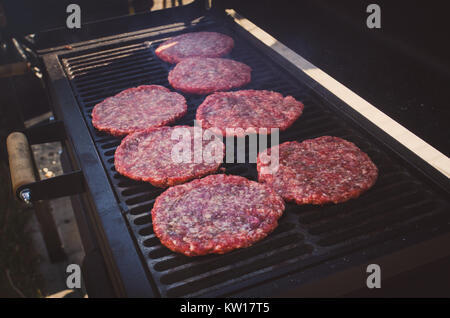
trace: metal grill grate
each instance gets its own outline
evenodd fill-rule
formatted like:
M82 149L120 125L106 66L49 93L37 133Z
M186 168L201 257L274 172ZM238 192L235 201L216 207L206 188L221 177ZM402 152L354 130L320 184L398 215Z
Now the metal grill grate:
M372 137L354 127L339 114L335 113L322 99L300 82L283 71L281 67L245 40L233 29L206 20L184 31L211 30L228 34L235 39L235 47L228 57L245 63L252 67L252 82L244 88L274 90L286 95L291 95L305 104L304 114L291 128L281 134L280 141L308 139L324 135L338 136L353 142L369 155L379 168L379 179L373 188L359 198L343 204L317 207L288 204L278 228L264 240L249 248L234 251L228 254L190 258L172 252L160 244L153 232L150 213L155 199L163 190L146 183L134 181L118 174L114 168L114 153L121 140L95 130L91 123L91 111L96 103L125 89L144 84L159 84L170 88L167 79L168 72L172 66L159 60L154 53L155 48L166 38L121 44L89 50L61 60L63 64L100 155L119 203L140 251L143 261L147 263L149 276L161 296L180 296L225 295L253 284L330 259L351 250L375 244L390 238L402 236L420 229L429 228L431 232L435 225L449 222L449 203L435 194L428 186L412 175L398 159L394 158ZM256 181L256 164L245 163L241 164L224 164L227 173L241 175ZM205 96L184 95L188 102L188 114L176 124L192 125L196 109Z

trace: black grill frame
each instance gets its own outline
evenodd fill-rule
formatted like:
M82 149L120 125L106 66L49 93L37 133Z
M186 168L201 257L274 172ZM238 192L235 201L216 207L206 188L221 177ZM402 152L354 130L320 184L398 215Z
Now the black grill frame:
M154 56L154 45L165 38L181 33L175 29L171 32L150 32L123 39L87 45L69 52L55 52L43 56L52 97L57 117L64 120L69 138L67 146L74 149L73 159L83 171L89 190L89 201L93 203L91 214L102 244L102 250L111 278L115 283L118 294L130 296L201 296L274 295L298 287L312 277L303 277L312 267L321 273L316 277L323 277L335 272L339 269L364 263L371 259L438 235L449 232L449 201L450 185L447 179L339 100L299 71L283 58L279 56L223 15L209 13L204 21L196 21L183 28L181 32L199 29L215 30L226 33L232 32L237 44L231 56L249 64L258 70L253 64L239 58L241 45L253 47L248 59L264 58L273 72L280 66L285 73L282 77L291 79L285 82L297 83L290 89L277 89L276 85L261 87L260 82L261 74L253 73L254 81L245 88L271 89L292 95L305 103L305 113L293 127L281 135L281 141L292 140L306 122L316 124L323 121L313 116L312 105L322 107L328 118L346 123L347 127L325 131L354 142L371 156L379 166L384 159L396 163L391 168L391 179L383 180L387 170L380 169L380 179L372 190L359 199L342 205L319 208L288 206L278 230L266 239L247 250L241 250L222 256L206 256L193 261L199 271L208 266L261 248L273 241L292 239L291 235L304 240L305 244L288 244L286 250L285 265L275 264L265 268L265 272L235 280L229 284L196 290L189 285L183 290L179 287L188 282L186 278L167 287L177 272L170 274L155 270L159 266L158 253L164 256L168 253L149 232L149 216L142 216L152 204L131 206L125 202L130 197L117 190L121 181L148 190L144 195L152 198L161 191L145 185L115 177L112 168L112 152L119 140L97 132L90 123L87 116L97 99L93 100L88 108L83 107L83 97L67 68L70 58L89 52L96 54L106 48L123 47L136 42L137 49L141 44L144 57L147 49ZM362 200L380 188L380 183L388 183L402 176L409 180L415 179L411 194L426 192L425 196L440 204L445 214L442 218L432 219L428 225L415 224L406 226L415 232L401 234L394 229L376 234L372 233L364 239L334 248L322 246L318 254L318 242L303 223L310 221L319 214L317 210L340 212L348 206L362 204ZM228 171L256 179L254 165L243 164L226 166ZM191 112L177 124L189 123L195 114L194 109L204 97L187 96ZM323 135L328 123L311 128L308 138ZM255 269L275 252L271 251L255 257ZM298 248L299 259L288 259L293 257L291 248ZM157 64L167 72L170 66L156 59ZM314 229L315 233L327 230L326 224ZM148 38L157 41L146 49ZM156 254L154 260L147 257L148 253ZM297 94L298 86L306 93ZM117 93L108 91L104 97ZM299 226L298 218L304 218ZM245 49L243 54L249 54L249 50ZM254 287L264 284L265 288ZM150 72L153 66L147 65ZM184 257L174 256L178 260ZM139 235L140 230L146 235ZM232 266L228 270L237 268Z

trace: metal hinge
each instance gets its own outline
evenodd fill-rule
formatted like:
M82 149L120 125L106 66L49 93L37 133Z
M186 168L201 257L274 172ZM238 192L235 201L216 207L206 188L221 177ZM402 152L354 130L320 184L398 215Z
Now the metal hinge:
M82 171L76 171L46 179L23 185L18 188L16 192L20 199L28 203L29 203L41 200L47 200L78 194L85 192L84 179Z
M50 119L48 122L27 128L22 134L18 132L10 134L7 141L11 176L14 191L18 198L28 203L78 194L85 192L85 181L82 171L76 171L67 173L47 179L41 180L36 180L35 169L29 145L64 140L66 136L64 125L61 121Z

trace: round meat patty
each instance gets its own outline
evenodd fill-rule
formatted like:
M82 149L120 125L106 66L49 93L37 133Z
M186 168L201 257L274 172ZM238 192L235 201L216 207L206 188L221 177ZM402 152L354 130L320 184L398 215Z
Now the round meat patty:
M232 92L220 92L209 95L199 107L196 114L196 119L202 123L204 129L215 127L222 136L236 136L241 137L245 135L245 130L249 128L254 128L255 132L269 134L271 128L278 128L282 131L287 129L299 118L303 111L304 105L291 96L283 97L280 93L263 90L243 90ZM227 132L226 128L242 128L241 130L229 131ZM267 128L267 131L260 131L259 128Z
M155 51L156 55L163 60L169 63L179 63L183 58L192 57L220 57L230 52L234 46L234 42L232 38L224 34L213 32L195 32L191 33L188 33L176 36L162 43Z
M197 127L200 132L198 139L201 143L201 147L194 146L194 127L186 126L175 126L173 127L165 127L153 128L131 134L124 138L115 153L114 160L115 168L117 172L130 178L136 180L149 182L156 187L165 187L183 183L193 179L201 177L216 172L219 168L223 160L225 147L222 141L218 139L208 140L201 140L202 134L201 128ZM187 149L185 160L183 160L183 154L182 149ZM207 154L212 154L207 158Z
M217 91L224 91L243 86L251 81L251 68L245 64L233 60L220 58L186 58L177 64L169 73L168 79L170 84L176 89L191 94L208 94Z
M157 127L166 125L174 122L185 115L187 111L187 106L185 98L181 95L162 86L156 85L144 85L138 87L127 89L114 96L108 98L94 106L92 113L92 122L94 127L101 131L117 136L125 135L152 127Z
M355 198L373 186L378 176L378 170L367 154L363 152L354 144L338 137L324 136L314 139L306 140L300 143L295 141L283 143L275 148L271 148L259 154L257 162L258 177L259 181L270 186L287 201L293 201L299 204L314 204L339 203ZM278 150L279 160L279 165L271 164L270 155L276 156L276 151L272 154L274 150Z
M222 254L238 248L247 247L264 238L277 227L279 219L285 208L283 200L270 188L266 186L239 176L218 174L210 176L168 189L157 198L151 212L154 232L163 245L174 251L190 256L203 255L213 253Z

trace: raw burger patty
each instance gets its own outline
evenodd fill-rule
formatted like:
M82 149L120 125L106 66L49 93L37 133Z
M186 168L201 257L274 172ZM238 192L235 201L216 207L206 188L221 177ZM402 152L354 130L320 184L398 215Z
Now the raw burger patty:
M92 122L95 128L99 130L104 131L116 136L125 135L152 127L157 127L173 123L174 122L185 115L187 111L187 106L185 98L181 95L159 85L144 85L138 87L127 89L114 96L107 98L95 106L92 112Z
M173 68L169 73L168 79L170 84L176 89L186 93L197 94L207 94L216 91L223 91L242 86L251 81L251 68L243 63L228 59L218 58L194 58L185 58Z
M198 178L217 171L222 161L224 154L224 145L221 140L212 141L208 140L202 141L202 149L199 147L194 148L194 133L193 127L185 126L176 126L172 127L165 127L153 128L143 131L131 134L124 138L115 153L114 160L116 171L123 175L135 180L150 182L153 185L159 187L166 187L186 182L195 178ZM175 145L181 145L181 143L188 146L191 152L190 162L180 162L172 158L172 150ZM198 162L194 161L194 151L203 150L204 153L206 149L216 149L219 160L211 160L207 162L200 156ZM190 133L190 138L184 139L175 134L172 141L172 134L175 129L184 129ZM214 142L214 144L209 145L210 142ZM212 154L217 153L212 150Z
M213 32L195 32L191 33L183 34L172 38L162 43L155 51L158 57L169 63L177 63L181 61L181 59L189 57L220 57L230 52L234 46L234 42L232 38L224 34Z
M280 93L263 90L242 90L233 92L220 92L209 95L199 107L196 115L196 119L202 122L202 127L205 129L213 127L218 128L220 133L225 136L231 135L244 136L244 131L248 128L255 128L256 132L259 132L258 128L267 128L267 133L270 134L270 128L278 128L282 131L285 130L295 122L302 113L304 107L302 103L296 100L291 96L283 97ZM236 130L236 134L226 134L226 128L242 128L243 131Z
M359 196L359 195L373 186L378 176L378 170L367 154L361 151L357 146L352 143L337 137L325 136L313 139L307 140L300 143L295 141L287 142L275 147L279 150L279 164L278 171L271 173L272 169L266 164L270 162L270 149L259 154L257 164L259 182L265 183L270 186L287 201L293 201L299 204L311 204L340 203ZM268 170L262 172L262 168Z
M278 226L277 221L284 211L284 202L273 190L266 186L239 176L218 174L210 176L168 189L156 199L152 212L153 229L160 242L173 251L192 256L214 253L222 254L238 248L247 247L264 238Z

